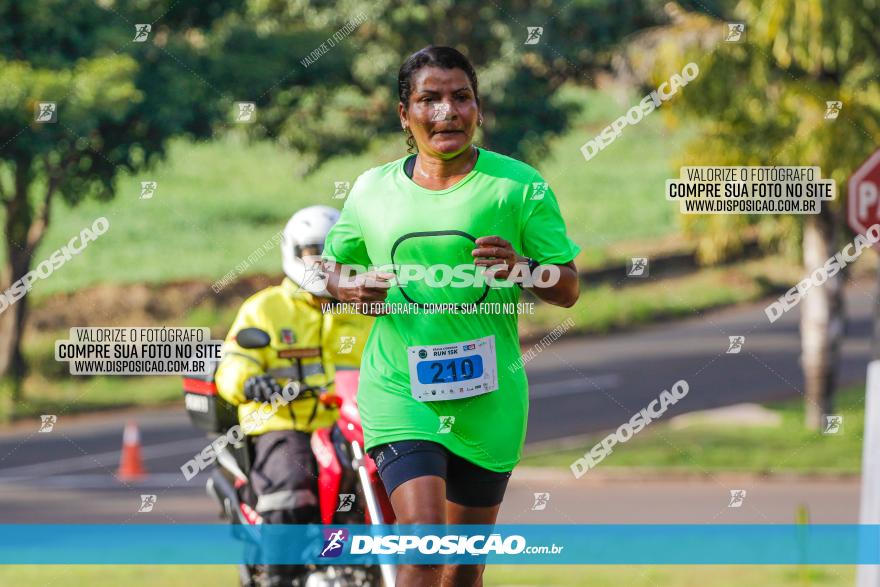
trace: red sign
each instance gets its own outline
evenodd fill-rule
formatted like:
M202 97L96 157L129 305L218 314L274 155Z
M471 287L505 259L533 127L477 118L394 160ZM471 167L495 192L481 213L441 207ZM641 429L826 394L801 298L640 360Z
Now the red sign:
M875 224L880 223L880 149L878 149L861 165L855 171L850 178L848 184L848 199L847 220L849 225L855 233L865 234L868 228ZM874 245L880 247L880 243Z

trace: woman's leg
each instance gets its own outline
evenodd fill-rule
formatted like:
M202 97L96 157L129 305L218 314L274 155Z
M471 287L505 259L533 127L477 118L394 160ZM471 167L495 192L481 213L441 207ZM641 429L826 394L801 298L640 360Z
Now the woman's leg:
M398 524L437 524L442 525L446 523L446 491L447 451L437 443L421 440L404 440L381 445L370 450L370 455L377 464L382 481L389 493L391 504ZM397 587L439 587L442 573L442 565L399 565L398 570Z
M486 469L457 455L449 453L448 468L446 480L447 488L446 518L449 525L478 525L491 526L495 524L510 476L510 472L497 472ZM482 587L482 576L485 564L471 564L469 565L447 565L444 571L442 587Z
M446 505L447 523L451 525L460 524L471 524L494 525L500 508L500 504L487 507L479 507L465 506L447 500ZM482 587L482 575L485 567L484 563L477 565L446 565L443 574L442 587Z
M390 499L396 518L398 524L446 524L446 496L445 479L437 476L421 476L405 482L392 491ZM398 569L396 587L440 587L443 565L399 565Z

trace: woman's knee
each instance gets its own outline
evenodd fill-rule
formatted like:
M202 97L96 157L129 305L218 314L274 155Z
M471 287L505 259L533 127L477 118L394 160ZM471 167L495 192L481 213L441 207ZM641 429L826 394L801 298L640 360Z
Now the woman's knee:
M396 515L396 523L405 525L416 524L441 525L446 524L445 516L441 512L433 511L427 511L423 512L409 512L404 515Z
M401 565L398 569L396 584L399 587L441 587L443 575L443 565Z
M485 565L456 565L445 565L442 587L473 587L481 585L481 579Z

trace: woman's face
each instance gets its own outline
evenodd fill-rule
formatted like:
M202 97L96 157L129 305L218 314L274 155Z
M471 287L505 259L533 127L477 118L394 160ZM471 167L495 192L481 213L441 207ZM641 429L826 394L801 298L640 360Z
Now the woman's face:
M467 74L461 69L447 69L427 65L412 75L412 90L406 110L403 104L399 104L399 112L402 124L410 128L420 152L432 155L443 159L453 158L470 147L479 117L479 109Z

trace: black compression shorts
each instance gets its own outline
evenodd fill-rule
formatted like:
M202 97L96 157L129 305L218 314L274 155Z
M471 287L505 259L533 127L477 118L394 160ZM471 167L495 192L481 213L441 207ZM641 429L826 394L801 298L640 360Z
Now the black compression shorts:
M486 469L452 453L441 444L425 440L401 440L373 447L367 452L376 463L383 483L389 496L399 485L413 478L428 475L438 476L445 479L447 500L460 505L472 507L489 507L501 504L511 472L496 472Z

